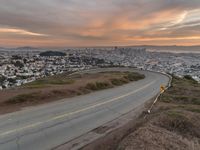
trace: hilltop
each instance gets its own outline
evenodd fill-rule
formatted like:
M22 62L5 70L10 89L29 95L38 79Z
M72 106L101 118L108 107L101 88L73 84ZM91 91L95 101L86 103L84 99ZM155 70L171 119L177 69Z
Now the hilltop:
M40 53L40 56L66 56L66 53L57 51L47 51Z

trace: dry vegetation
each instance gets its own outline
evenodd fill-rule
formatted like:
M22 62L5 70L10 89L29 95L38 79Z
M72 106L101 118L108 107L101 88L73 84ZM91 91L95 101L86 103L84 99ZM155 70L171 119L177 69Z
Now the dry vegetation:
M148 115L146 119L142 118L139 120L143 123L133 132L124 138L121 142L118 147L119 150L162 150L200 150L200 86L197 82L190 78L186 76L186 77L182 79L175 77L173 78L172 87L161 96L159 101L154 108L152 114Z
M53 101L65 98L73 97L74 96L86 94L91 92L110 88L128 83L130 82L139 80L144 78L144 75L132 72L99 72L101 73L81 74L75 74L71 75L63 74L41 79L25 85L19 88L10 90L1 91L0 94L1 99L0 102L0 113L5 113L14 111L26 106L36 105Z

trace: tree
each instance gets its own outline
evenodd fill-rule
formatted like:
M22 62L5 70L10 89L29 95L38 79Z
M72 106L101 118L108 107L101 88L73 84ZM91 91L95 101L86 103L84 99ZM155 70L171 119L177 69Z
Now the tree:
M2 84L6 79L6 77L2 76L0 76L0 84Z
M24 67L24 64L22 62L18 61L17 61L14 63L15 67L19 67L20 68Z

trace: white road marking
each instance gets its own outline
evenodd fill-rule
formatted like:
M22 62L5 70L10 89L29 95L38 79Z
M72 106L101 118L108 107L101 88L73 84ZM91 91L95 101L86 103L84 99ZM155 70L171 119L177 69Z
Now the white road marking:
M104 102L99 103L85 108L72 112L57 116L45 121L41 122L37 122L33 124L11 130L5 132L0 134L0 137L7 136L7 135L15 133L21 131L35 127L43 124L49 122L57 120L63 118L73 115L89 110L103 105L109 103L120 100L121 99L128 96L138 92L139 91L140 91L155 83L155 81L153 81L148 84L136 90L120 96L109 100Z

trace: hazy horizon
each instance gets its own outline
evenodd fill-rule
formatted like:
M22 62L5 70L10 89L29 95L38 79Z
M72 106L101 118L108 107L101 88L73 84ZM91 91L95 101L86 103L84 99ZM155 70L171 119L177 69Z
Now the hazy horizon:
M190 46L186 45L121 45L115 46L117 45L113 45L97 46L99 45L95 46L60 46L62 47L56 46L52 47L44 46L31 46L27 45L17 46L1 46L0 44L0 48L6 48L10 49L17 48L45 48L43 49L47 48L45 49L52 48L62 48L60 49L65 48L110 48L114 47L112 48L117 47L139 47L137 48L145 47L143 48L148 47L169 47L176 48L174 47L182 48L195 47L193 48L197 47L195 48L200 48L200 45L188 45Z
M34 0L36 1L26 0L15 1L9 0L0 0L0 47L21 47L25 46L38 47L99 47L143 45L156 45L161 46L172 45L191 46L200 45L200 0L114 0L84 0Z
M119 48L130 48L128 47L135 48L144 48L147 50L145 51L154 52L159 52L166 53L164 52L175 53L200 53L200 47L199 45L191 46L182 46L168 45L164 46L148 45L137 45L133 46L117 46ZM69 49L76 49L83 50L89 48L94 48L94 49L98 48L102 49L111 48L115 48L116 46L103 46L85 47L32 47L28 46L16 47L1 47L0 45L0 50L33 50L39 51L37 50L44 51L61 51Z

